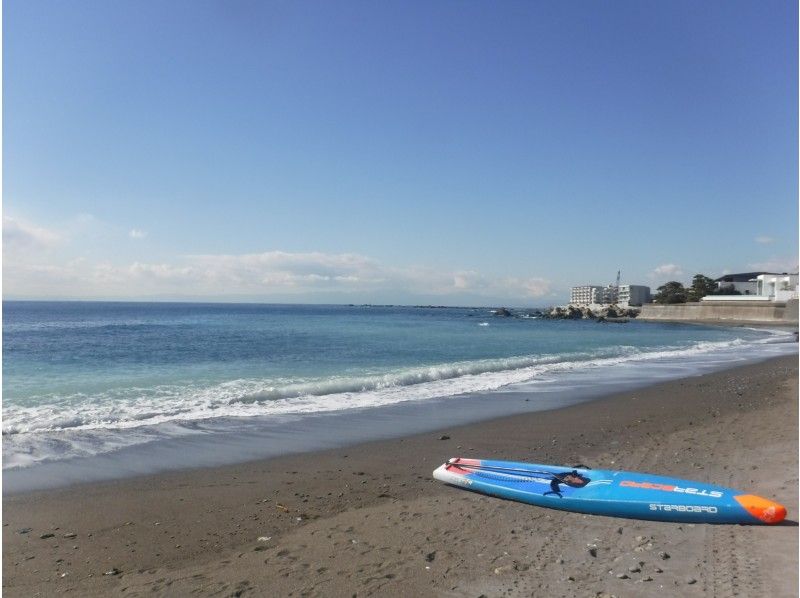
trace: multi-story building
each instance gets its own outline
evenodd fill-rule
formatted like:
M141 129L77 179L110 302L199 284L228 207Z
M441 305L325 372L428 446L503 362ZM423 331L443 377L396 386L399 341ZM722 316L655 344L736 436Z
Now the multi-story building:
M625 306L638 306L650 302L650 288L642 285L620 285L618 289L615 285L602 286L596 285L585 285L571 288L571 294L570 305L600 305L617 304Z
M620 285L617 302L621 305L630 306L640 306L645 303L649 303L651 299L650 294L650 289L648 286L640 285Z
M596 303L601 304L614 304L618 303L619 289L613 285L608 285L602 289L602 293L597 294L597 299Z
M603 287L596 285L585 285L583 286L571 287L571 294L570 305L588 305L596 303L598 298L602 299Z

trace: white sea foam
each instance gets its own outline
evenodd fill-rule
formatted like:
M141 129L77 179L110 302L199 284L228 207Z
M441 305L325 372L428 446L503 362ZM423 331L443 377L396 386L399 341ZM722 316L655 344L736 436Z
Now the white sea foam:
M214 385L167 385L146 389L128 389L90 396L42 397L39 406L6 405L4 409L3 434L4 467L24 467L42 460L98 454L181 434L203 433L202 422L222 418L244 418L293 415L368 408L441 397L495 391L521 385L537 385L571 373L602 369L605 373L611 366L666 362L690 362L698 357L726 361L746 359L759 352L769 354L774 343L793 340L792 334L778 331L768 337L753 341L698 342L682 347L665 347L647 352L626 345L593 352L518 357L449 363L355 376L318 379L271 380L241 379Z

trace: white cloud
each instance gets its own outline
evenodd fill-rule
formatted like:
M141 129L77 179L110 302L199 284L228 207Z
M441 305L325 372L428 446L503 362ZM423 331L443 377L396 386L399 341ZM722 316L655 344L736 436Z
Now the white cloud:
M486 276L474 271L460 271L453 274L452 287L446 288L446 292L461 291L467 291L486 296L511 296L529 298L537 298L547 295L550 291L550 282L546 279L534 277L530 278L513 277L495 278Z
M321 288L338 289L351 287L355 284L367 287L383 282L386 270L373 260L356 254L326 254L318 252L296 253L273 251L256 254L191 255L184 258L195 273L208 283L221 285L221 288L237 288L244 292L265 292L279 290L311 290Z
M24 251L50 249L59 244L63 239L62 235L54 231L41 227L10 217L4 216L2 233L3 237L3 247L5 251L24 250Z
M680 266L675 264L670 263L668 264L663 264L656 267L650 274L650 278L658 279L662 279L666 277L675 277L682 276L683 272Z
M331 254L316 252L298 253L272 251L256 254L215 254L183 256L170 262L121 265L74 260L60 264L14 265L6 270L6 293L21 296L131 297L152 295L277 297L294 296L311 301L317 297L356 296L411 297L416 296L463 297L520 300L542 297L551 292L549 280L535 277L492 277L473 271L447 272L419 266L403 267L388 266L366 256L351 253Z
M131 229L128 234L129 237L133 239L141 239L145 238L148 234L147 232L139 229Z
M763 236L758 236L754 239L756 243L763 244L769 244L774 243L775 239L773 237L762 235Z
M534 278L529 278L521 282L522 286L527 290L527 296L534 298L545 296L550 292L550 282L544 278L536 277Z
M459 272L455 272L453 276L453 287L456 289L467 289L471 288L479 277L479 273L472 271L463 271Z

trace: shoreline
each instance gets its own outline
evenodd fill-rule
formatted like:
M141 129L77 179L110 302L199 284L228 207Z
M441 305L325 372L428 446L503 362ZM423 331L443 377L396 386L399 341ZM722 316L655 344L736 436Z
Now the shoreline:
M779 320L772 321L768 320L722 319L678 319L637 317L636 320L646 323L663 323L684 324L706 326L716 326L728 328L748 328L771 329L792 332L798 332L798 322Z
M770 359L778 355L797 354L797 344L784 341L751 346L749 354L736 348L688 354L654 354L658 359L633 359L601 358L596 362L557 363L531 380L511 384L496 390L477 391L420 400L406 400L389 404L296 414L282 414L241 418L221 417L195 422L177 434L167 428L165 435L153 428L145 434L156 434L151 440L122 446L114 450L65 459L44 461L21 467L10 467L3 470L3 495L8 496L38 490L129 478L161 473L229 465L294 454L346 447L363 443L436 431L440 427L463 425L551 410L600 399L612 394L647 387L659 382L695 376ZM70 439L53 437L54 448Z
M797 355L666 382L559 409L518 415L359 445L217 467L165 473L4 497L3 590L10 596L55 593L71 589L80 595L136 594L181 595L192 592L246 595L302 593L309 595L427 594L528 595L538 589L578 596L604 591L620 595L663 595L664 590L700 596L723 583L743 594L765 591L776 596L796 595L797 579L797 479ZM642 471L711 482L770 497L788 506L788 525L773 528L668 524L563 513L475 495L434 482L430 472L447 458L458 455L551 463L574 463ZM587 544L595 544L595 556L587 556ZM672 555L668 560L657 557L663 550Z

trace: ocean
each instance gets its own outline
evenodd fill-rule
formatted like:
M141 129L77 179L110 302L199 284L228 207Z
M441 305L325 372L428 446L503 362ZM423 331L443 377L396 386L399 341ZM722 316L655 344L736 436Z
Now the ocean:
M619 324L496 316L490 308L87 302L11 302L3 302L3 467L6 486L40 487L187 466L207 465L344 444L387 435L423 431L447 422L462 423L482 418L557 407L620 388L629 388L798 351L789 331L638 322Z

